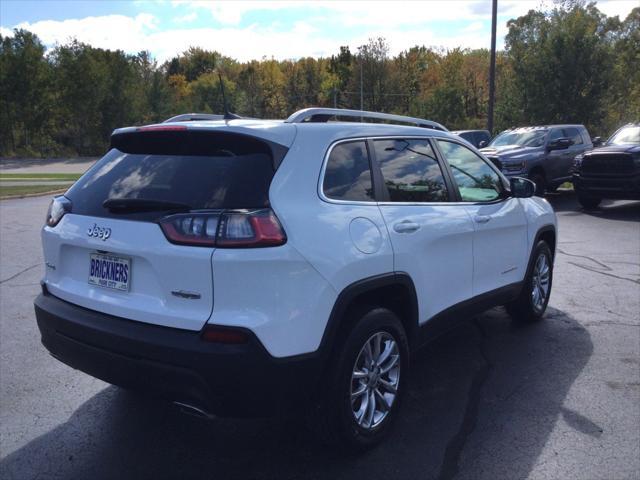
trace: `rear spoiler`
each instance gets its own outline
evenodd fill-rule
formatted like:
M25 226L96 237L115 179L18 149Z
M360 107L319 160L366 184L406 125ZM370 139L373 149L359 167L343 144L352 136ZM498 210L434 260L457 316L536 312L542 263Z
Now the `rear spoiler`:
M274 170L278 168L289 149L283 145L243 133L206 129L190 129L186 125L164 124L159 124L141 127L129 127L117 129L111 134L110 147L125 153L136 154L164 155L199 156L218 156L222 153L231 156L242 154L266 153L272 157Z

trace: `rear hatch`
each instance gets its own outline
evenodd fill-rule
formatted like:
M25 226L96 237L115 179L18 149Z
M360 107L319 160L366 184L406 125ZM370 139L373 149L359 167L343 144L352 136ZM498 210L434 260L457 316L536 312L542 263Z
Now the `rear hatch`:
M45 281L50 292L61 299L90 309L133 320L198 331L209 318L213 307L214 295L212 257L216 242L207 240L214 237L226 212L265 211L269 206L268 190L277 165L286 152L286 147L244 134L178 127L159 126L125 130L112 136L112 149L72 186L58 204L63 204L66 212L55 226L45 226L42 233L46 267Z

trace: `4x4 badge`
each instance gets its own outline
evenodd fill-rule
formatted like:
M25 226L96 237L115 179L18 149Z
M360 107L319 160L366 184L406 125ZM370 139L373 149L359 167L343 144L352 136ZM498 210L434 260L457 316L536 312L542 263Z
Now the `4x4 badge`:
M109 238L111 234L111 229L109 228L105 228L99 227L95 223L94 226L89 228L87 231L87 235L90 237L94 237L102 239L104 241Z

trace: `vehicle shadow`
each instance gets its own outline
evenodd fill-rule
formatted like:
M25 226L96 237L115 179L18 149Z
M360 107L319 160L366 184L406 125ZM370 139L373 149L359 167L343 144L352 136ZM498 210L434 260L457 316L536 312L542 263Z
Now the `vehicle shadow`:
M596 429L580 413L565 409L564 398L591 355L593 348L589 333L575 319L550 307L546 321L524 326L511 322L502 309L494 309L448 333L414 356L405 405L392 434L382 446L359 456L348 456L317 443L300 421L271 419L249 420L218 419L208 422L182 414L166 403L146 399L113 387L106 388L86 402L64 423L12 453L0 462L0 477L21 479L38 478L92 479L117 478L324 479L361 478L525 478L532 468L560 416L576 429ZM509 444L515 432L521 433L515 445ZM260 391L255 391L255 401L260 401Z
M551 204L556 212L574 215L586 215L614 220L631 221L640 221L640 201L603 200L598 208L591 210L586 210L580 205L574 192L565 190L547 194L545 197Z

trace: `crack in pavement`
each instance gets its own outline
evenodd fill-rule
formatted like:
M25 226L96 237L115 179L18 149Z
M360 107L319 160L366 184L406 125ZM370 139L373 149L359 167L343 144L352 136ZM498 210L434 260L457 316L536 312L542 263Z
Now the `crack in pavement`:
M557 247L557 251L562 254L573 257L582 258L589 260L599 265L608 271L612 271L612 268L605 264L589 256L574 254L569 253Z
M488 337L484 329L476 318L473 322L481 334L481 339L478 345L483 364L476 372L473 377L467 398L467 403L462 421L459 430L450 440L447 445L439 475L437 480L449 480L454 478L459 472L459 461L466 444L467 440L474 431L476 426L482 389L488 377L493 366L488 357L485 351L485 342Z
M585 326L590 326L611 325L621 326L632 327L640 327L640 324L636 324L621 322L606 320L600 320L602 321L594 322L586 322L582 324Z
M1 280L0 279L0 284L2 284L11 280L34 268L41 265L41 262L39 262L22 270L15 274L5 279Z
M569 253L557 247L557 252L571 257L582 258L590 261L604 269L605 271L600 270L596 268L581 264L569 261L568 263L575 266L586 270L592 272L597 273L619 279L629 281L635 283L640 284L640 279L637 280L635 279L624 277L610 273L613 269L608 265L592 257L588 256ZM625 263L623 262L619 262L613 261L610 263Z
M573 262L567 262L570 264L583 269L596 273L618 279L628 281L633 283L640 284L640 278L639 280L623 277L613 274L605 272L583 265ZM607 269L611 270L608 266Z

